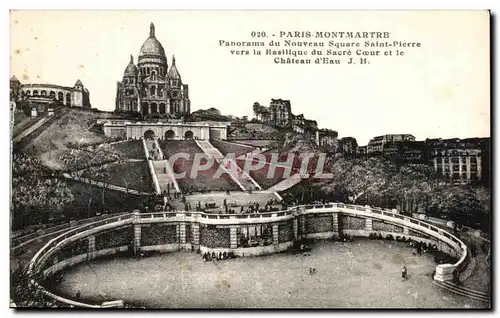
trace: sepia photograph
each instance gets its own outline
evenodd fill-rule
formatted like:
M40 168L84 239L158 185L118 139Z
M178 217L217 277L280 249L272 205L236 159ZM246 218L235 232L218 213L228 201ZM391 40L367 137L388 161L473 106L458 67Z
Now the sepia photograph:
M10 158L10 308L105 309L429 309L492 310L492 234L491 69L491 15L489 10L169 10L11 10L9 15L10 145L5 156Z

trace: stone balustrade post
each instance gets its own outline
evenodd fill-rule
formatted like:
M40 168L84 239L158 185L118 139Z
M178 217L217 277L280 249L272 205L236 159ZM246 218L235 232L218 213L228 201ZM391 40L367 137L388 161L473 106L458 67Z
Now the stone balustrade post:
M371 217L367 217L365 220L365 230L368 231L372 231L373 229L373 221ZM366 205L365 207L365 211L369 214L373 213L372 212L372 210L370 206Z
M332 213L332 231L334 232L333 236L335 237L339 237L340 236L339 229L339 213Z
M194 223L193 225L192 223L193 237L193 244L194 244L196 249L199 249L200 239L200 227L199 223Z
M237 247L238 240L237 235L237 227L231 227L230 230L230 248L232 249L236 249Z
M133 215L134 221L133 219L134 233L134 255L138 255L137 254L140 249L141 245L141 224L137 222L140 220L140 213L138 212L134 212L134 217Z
M293 220L293 228L294 240L295 240L299 239L298 230L298 219L295 217Z
M178 232L179 232L178 236L180 244L185 244L186 242L186 222L180 222L177 228L178 228Z
M409 235L410 233L409 232L409 228L405 226L403 228L403 234L405 235Z
M301 215L299 216L300 220L300 229L301 235L305 235L307 230L306 225L306 217L305 215Z
M95 239L95 235L94 237L93 235L88 237L88 253L92 253L96 251Z
M373 231L373 221L371 217L367 217L365 220L365 230L368 231Z
M273 242L275 245L279 244L279 228L278 224L273 224L272 228L273 230Z

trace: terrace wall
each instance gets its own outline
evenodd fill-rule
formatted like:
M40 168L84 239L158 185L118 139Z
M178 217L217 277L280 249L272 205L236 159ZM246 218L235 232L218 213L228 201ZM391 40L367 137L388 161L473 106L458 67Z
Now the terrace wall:
M81 262L130 250L129 242L133 242L134 252L142 250L172 251L190 248L204 252L216 252L231 251L237 255L244 256L271 254L289 249L298 238L329 238L342 234L366 237L373 233L384 235L403 236L427 243L435 244L440 250L460 259L456 264L441 264L436 267L435 280L443 281L453 279L453 270L462 271L468 263L467 245L443 230L421 221L386 210L334 203L316 206L299 206L286 211L270 213L235 215L216 215L197 212L132 214L107 219L72 229L53 239L40 250L30 262L29 269L31 274L40 273L46 277L58 271ZM235 241L238 228L264 224L272 226L273 244L264 246L238 247ZM46 294L61 301L60 297L43 290ZM82 307L91 307L96 305L81 304ZM68 300L71 304L75 305L74 301ZM191 242L186 241L189 236Z

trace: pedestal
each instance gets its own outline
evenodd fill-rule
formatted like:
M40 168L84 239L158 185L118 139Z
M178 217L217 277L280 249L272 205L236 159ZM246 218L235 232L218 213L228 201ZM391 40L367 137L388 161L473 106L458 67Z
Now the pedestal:
M237 229L236 227L232 227L231 229L230 227L230 248L232 249L236 249L237 247L237 239L238 241L237 234Z
M185 244L186 242L186 223L184 222L180 222L180 224L178 226L178 235L180 244Z
M274 224L272 228L273 230L273 243L275 244L279 244L279 228L277 224L275 226Z

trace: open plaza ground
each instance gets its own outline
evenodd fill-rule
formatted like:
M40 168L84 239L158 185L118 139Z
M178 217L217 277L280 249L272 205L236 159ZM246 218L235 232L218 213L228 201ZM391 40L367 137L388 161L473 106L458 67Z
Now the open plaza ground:
M203 262L201 255L193 252L178 252L158 255L141 259L129 258L103 259L77 265L64 272L63 281L58 287L58 293L74 298L77 291L81 292L82 300L99 303L108 300L120 299L138 306L172 308L405 308L476 308L486 306L485 304L449 293L433 285L431 276L436 266L431 255L415 256L405 243L360 239L346 243L327 241L320 241L312 245L313 249L309 256L284 253L252 258L241 258L216 262ZM408 269L409 280L402 282L401 269L405 265ZM309 268L315 268L317 273L310 275Z

